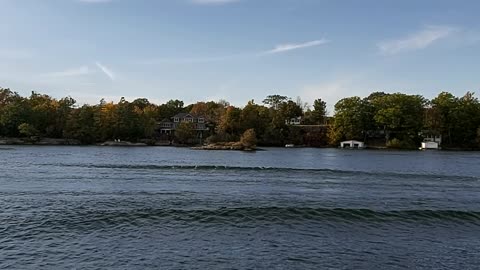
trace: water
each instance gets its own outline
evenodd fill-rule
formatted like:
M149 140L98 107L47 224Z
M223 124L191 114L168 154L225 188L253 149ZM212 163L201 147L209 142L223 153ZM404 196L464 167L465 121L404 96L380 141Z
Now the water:
M272 148L254 153L232 152L210 152L171 148L41 147L11 147L0 151L0 269L477 269L480 264L480 154L456 152L414 152L346 151L331 149L286 149Z

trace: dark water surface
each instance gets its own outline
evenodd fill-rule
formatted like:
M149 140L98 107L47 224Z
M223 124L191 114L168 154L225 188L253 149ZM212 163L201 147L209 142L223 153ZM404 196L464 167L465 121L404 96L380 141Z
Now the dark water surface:
M0 269L480 269L480 154L456 152L413 152L345 151L333 149L269 149L255 153L231 152L210 152L173 148L28 147L11 147L0 152Z

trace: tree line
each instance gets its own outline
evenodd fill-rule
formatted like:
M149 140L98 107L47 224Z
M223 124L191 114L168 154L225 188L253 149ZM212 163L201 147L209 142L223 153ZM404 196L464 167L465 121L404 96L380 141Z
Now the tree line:
M329 137L330 143L336 143L344 139L356 139L365 141L370 145L385 145L391 148L417 148L425 136L441 136L443 148L466 148L475 149L480 147L480 103L471 91L461 97L457 97L447 92L442 92L431 101L420 95L410 95L399 93L388 94L383 92L375 92L364 98L356 97L343 98L335 106L335 113L331 128L329 130Z
M444 147L461 148L478 148L480 144L480 103L473 93L468 92L461 98L446 92L440 93L436 98L429 100L419 95L411 95L396 93L375 92L364 98L356 97L345 98L336 103L333 117L327 116L327 104L320 98L314 101L313 106L309 106L299 98L294 100L286 96L278 95L267 96L259 105L252 100L242 107L236 107L224 100L203 102L186 105L180 100L173 100L157 105L144 98L136 99L130 102L122 98L116 103L103 100L94 105L79 105L71 96L57 99L47 95L34 92L26 98L9 89L0 88L0 136L32 138L41 137L78 140L86 145L116 139L135 142L140 141L148 141L153 142L159 139L158 122L164 119L169 119L177 113L185 112L205 117L210 127L209 134L205 134L208 142L220 142L239 141L242 134L251 129L255 131L257 144L267 146L280 146L288 144L319 146L337 145L341 140L356 139L364 141L371 145L384 145L394 148L416 148L425 135L432 134L442 135ZM176 139L188 141L188 136L194 136L194 132L182 130ZM290 125L289 119L302 118L302 125Z
M251 99L243 108L236 107L223 100L218 101L200 102L186 106L182 100L171 100L163 104L157 105L144 98L136 99L130 102L122 98L116 103L103 100L94 105L79 105L72 97L66 97L59 99L43 94L32 92L30 96L24 97L9 89L0 88L0 137L22 137L26 138L39 137L69 139L78 140L85 144L91 144L116 139L135 142L142 140L148 140L153 141L158 139L158 122L164 119L169 119L176 114L183 112L190 113L205 117L210 126L210 134L206 134L210 141L238 141L243 133L249 129L254 129L260 144L265 145L280 145L289 140L295 140L301 143L297 137L298 131L286 124L285 120L301 116L305 117L305 123L321 123L326 116L326 103L321 101L316 101L314 110L307 109L301 100L293 101L285 96L275 95L267 97L264 101L265 106L257 104ZM193 137L194 133L188 131L178 135Z

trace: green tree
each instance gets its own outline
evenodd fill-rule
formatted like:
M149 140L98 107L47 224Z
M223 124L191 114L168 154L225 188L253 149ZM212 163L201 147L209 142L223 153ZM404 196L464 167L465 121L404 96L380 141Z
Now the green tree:
M97 113L97 107L85 105L81 107L72 111L68 116L66 122L63 137L69 139L75 139L85 144L96 143L94 142L99 141L104 138L98 137L99 133L95 124L95 116Z
M241 112L242 110L238 108L233 106L228 106L225 111L221 117L217 127L216 128L216 132L221 135L229 134L232 135L239 135L241 130L240 127L240 120Z
M95 107L94 114L94 128L97 134L95 136L98 141L105 141L114 138L114 130L116 121L115 108L115 104L112 102L99 102L101 103Z
M136 112L135 107L132 103L130 103L123 98L119 102L115 107L114 114L115 119L114 128L114 138L125 140L135 141L142 137L144 133L144 129L141 125L141 117L144 111L138 110L140 115Z
M63 136L67 121L69 116L72 112L76 103L76 100L70 97L65 97L56 102L55 122L54 127L54 128L52 132L53 137L58 138L62 138Z
M32 92L28 100L31 110L31 114L28 122L34 126L43 136L51 137L55 137L56 113L58 105L57 101L47 95L36 93L38 92Z
M366 115L365 104L363 100L359 97L342 98L335 106L335 115L333 119L333 124L329 132L329 137L330 143L336 145L341 141L347 139L351 139L364 140L366 129L365 130L368 115Z
M326 122L327 110L327 106L326 102L321 99L316 99L314 102L313 106L314 110L311 113L311 117L313 122L318 125L323 124Z
M284 121L291 118L299 117L303 115L303 110L297 103L290 100L288 101L280 104L279 107L279 116L284 119L282 120Z
M185 111L184 104L184 102L179 100L169 100L167 103L163 104L158 107L158 119L165 119L165 118L169 119L175 115L177 114Z
M139 107L135 107L135 111L139 118L140 124L139 122L140 128L143 128L143 134L141 134L141 137L146 138L153 138L155 134L155 130L157 125L157 121L155 120L157 113L157 108L155 105L151 104L142 109Z
M455 109L453 113L454 124L452 133L452 140L456 147L462 147L473 148L477 146L476 141L477 129L480 125L480 105L478 99L475 97L473 92L467 92L464 96L458 99L458 104Z
M178 143L183 144L191 144L196 137L196 133L194 129L194 124L189 122L181 122L177 127L175 131L175 137Z
M0 127L1 135L5 136L14 137L18 136L19 134L18 126L23 123L27 123L31 122L31 107L27 100L19 95L15 92L13 92L8 89L1 89L0 94Z
M477 143L477 147L480 148L480 125L477 129L477 138L476 139Z
M253 100L250 100L247 104L242 110L240 116L240 124L241 130L247 130L252 128L256 131L257 135L261 136L265 131L266 126L271 122L270 115L268 109L264 106L259 105L255 104Z
M419 135L424 125L424 109L426 101L422 96L416 95L408 95L400 93L393 94L385 95L376 99L377 105L377 110L374 117L377 124L385 128L387 142L391 139L396 138L402 141L408 141L414 149L419 141Z
M266 97L263 101L263 103L267 105L276 110L278 109L280 105L288 100L288 97L276 94L274 95L270 95Z
M27 123L23 123L19 125L18 128L20 135L25 136L23 137L28 137L37 136L38 134L38 130L33 126Z
M132 103L133 106L143 111L143 110L152 105L149 101L148 99L144 98L137 98L139 99L135 99Z

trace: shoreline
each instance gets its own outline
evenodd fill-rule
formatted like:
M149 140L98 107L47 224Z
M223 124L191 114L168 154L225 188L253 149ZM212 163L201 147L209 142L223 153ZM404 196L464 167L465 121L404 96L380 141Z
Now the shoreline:
M252 148L239 147L238 145L224 145L220 144L204 145L191 145L173 144L169 142L157 141L153 144L142 142L137 142L135 143L127 141L107 141L102 143L84 144L77 140L68 139L43 138L35 140L24 138L0 138L0 150L4 150L3 146L83 146L119 147L169 147L188 148L193 150L216 151L239 151L250 152L261 151L263 150L256 147ZM405 149L401 149L382 147L367 147L364 149L341 149L347 151L360 151L364 150L381 151L400 151L445 152L479 152L480 149L466 148L453 148L443 147L442 149L434 150ZM259 147L266 148L272 147L273 148L298 149L304 148L325 149L340 149L339 147L320 147L306 146L304 145L296 147L274 146L271 145L265 146L260 145Z

